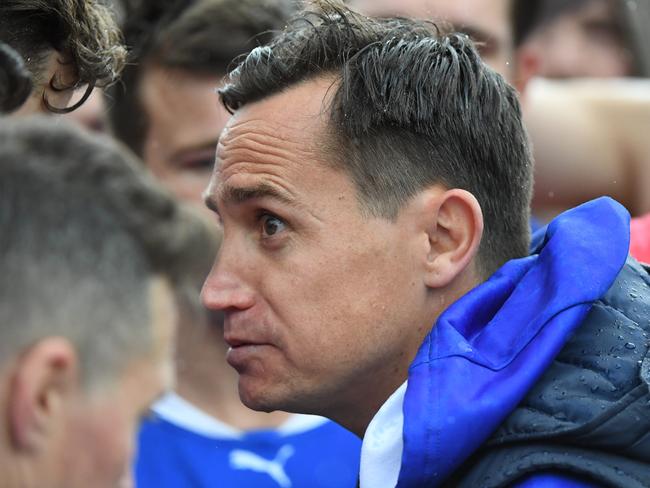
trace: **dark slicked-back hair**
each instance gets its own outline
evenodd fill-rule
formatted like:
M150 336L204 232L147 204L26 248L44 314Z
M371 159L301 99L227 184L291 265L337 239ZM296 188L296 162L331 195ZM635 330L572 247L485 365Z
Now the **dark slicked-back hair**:
M284 26L293 9L292 0L174 0L163 2L156 0L143 0L136 3L127 3L126 19L123 29L125 40L130 49L129 62L123 74L122 82L109 91L109 117L114 134L141 157L149 123L139 94L141 80L145 70L154 66L179 70L199 76L224 76L235 58L271 40L273 33Z
M21 55L31 75L33 87L49 83L52 88L61 90L88 85L88 96L93 86L106 86L116 80L123 66L126 54L117 25L109 8L99 0L1 0L0 5L0 39ZM44 80L45 64L52 49L56 50L69 57L76 71L75 83L71 86L61 86L58 80ZM53 112L70 112L84 101L85 97L75 106L68 108L48 106Z
M230 111L290 88L301 81L320 76L334 76L330 131L325 136L336 150L330 153L333 164L348 171L356 187L364 210L375 216L395 218L401 207L416 193L433 184L465 189L475 195L484 213L485 230L479 254L480 270L487 276L508 260L527 255L529 243L529 207L532 184L532 161L515 91L501 77L482 62L472 42L465 35L439 32L432 24L404 19L370 19L352 12L339 3L318 1L313 9L302 14L271 44L254 50L230 75L230 83L220 91L222 101Z
M152 311L149 293L153 278L164 277L176 288L193 286L198 269L205 271L212 261L214 250L209 247L211 232L203 222L161 189L128 152L117 147L112 141L84 134L78 129L44 119L0 120L0 288L0 363L46 336L67 337L77 348L83 365L84 383L89 387L114 379L129 362L150 351Z

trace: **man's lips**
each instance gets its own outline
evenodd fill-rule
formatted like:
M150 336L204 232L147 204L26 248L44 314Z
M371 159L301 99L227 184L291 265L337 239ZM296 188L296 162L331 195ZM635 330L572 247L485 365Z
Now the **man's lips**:
M230 347L225 358L229 364L241 373L250 365L250 360L259 360L266 356L271 344L256 340L251 340L240 338L229 338L225 341Z
M241 373L249 368L253 364L263 360L264 362L276 343L271 338L268 330L263 327L259 327L255 322L245 322L235 323L232 317L227 317L226 320L223 333L224 341L229 347L226 357L227 362L238 371Z
M251 321L244 321L242 317L237 317L227 316L224 323L223 334L224 340L228 346L234 349L239 347L261 345L271 345L273 342L269 336L268 330Z
M234 349L245 346L254 346L269 345L269 343L262 340L252 339L241 337L229 336L225 336L224 339L226 343L229 347Z
M241 347L246 345L250 345L254 344L250 341L242 339L236 339L232 338L234 339L225 339L225 341L231 349L232 348L236 348Z

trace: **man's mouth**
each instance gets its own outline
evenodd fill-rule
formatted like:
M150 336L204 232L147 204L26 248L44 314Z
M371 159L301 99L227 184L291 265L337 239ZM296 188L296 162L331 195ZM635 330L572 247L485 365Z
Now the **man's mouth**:
M229 364L240 372L253 359L260 359L264 353L265 349L272 347L270 344L266 343L246 341L247 340L232 340L230 339L225 342L230 346L226 356L226 359Z
M233 349L248 346L259 346L269 344L261 340L243 337L239 337L230 335L224 335L224 339L226 343L229 347Z
M225 341L231 349L249 345L253 345L254 343L248 340L235 338L226 338Z

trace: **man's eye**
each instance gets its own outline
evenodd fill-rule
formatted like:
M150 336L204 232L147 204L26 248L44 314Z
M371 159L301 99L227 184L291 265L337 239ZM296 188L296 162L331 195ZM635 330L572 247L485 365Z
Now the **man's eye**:
M284 222L278 218L272 215L268 214L264 214L261 219L262 231L263 237L271 237L275 235L284 230L286 226Z

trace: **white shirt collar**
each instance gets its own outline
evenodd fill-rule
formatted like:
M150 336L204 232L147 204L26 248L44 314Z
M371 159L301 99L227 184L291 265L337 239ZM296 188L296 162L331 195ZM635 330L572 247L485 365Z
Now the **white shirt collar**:
M392 394L379 410L370 423L364 436L361 452L360 477L360 488L394 488L398 480L403 450L403 406L407 383L406 381Z
M192 432L208 437L236 439L242 438L247 432L231 426L211 416L173 392L170 392L152 406L152 411L162 419ZM293 414L283 424L272 430L281 435L286 436L302 433L318 427L327 422L325 418L312 415L303 415Z

